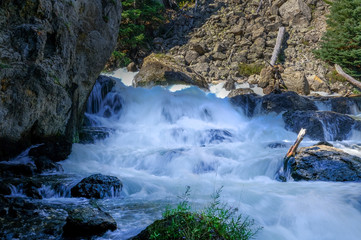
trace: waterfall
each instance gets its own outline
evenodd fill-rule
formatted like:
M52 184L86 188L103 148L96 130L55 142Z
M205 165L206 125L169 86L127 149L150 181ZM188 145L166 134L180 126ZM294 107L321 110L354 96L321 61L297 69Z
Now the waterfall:
M95 173L100 173L119 177L124 185L120 198L108 199L102 202L117 221L120 230L105 235L98 239L126 239L136 234L153 221L159 217L167 204L175 204L187 185L191 187L191 200L194 205L201 206L207 203L215 190L223 186L222 199L252 218L263 228L255 238L265 240L336 240L340 239L357 240L361 234L361 198L360 183L306 182L279 182L274 178L282 163L283 157L296 137L296 133L285 130L281 114L260 114L250 117L248 112L236 107L226 98L222 99L211 93L207 93L195 87L166 89L161 87L154 87L150 89L129 87L117 81L111 92L103 98L97 86L93 92L97 92L98 96L92 96L99 108L91 107L87 115L96 120L96 126L114 129L113 133L103 140L87 144L74 144L72 153L66 161L62 162L65 172L85 176ZM302 146L312 145L316 142L305 137ZM357 137L352 140L356 142L361 138ZM130 82L129 78L122 81Z

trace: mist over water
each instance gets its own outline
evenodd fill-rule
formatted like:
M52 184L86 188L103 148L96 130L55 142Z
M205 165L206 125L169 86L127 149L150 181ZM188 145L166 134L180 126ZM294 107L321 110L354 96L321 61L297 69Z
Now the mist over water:
M121 197L103 200L101 204L117 221L119 230L105 235L99 239L125 239L139 232L154 220L160 217L167 204L175 204L187 185L191 186L191 202L198 207L210 202L210 195L223 185L222 199L252 218L263 228L257 235L256 239L268 240L272 239L276 240L337 240L341 239L354 240L361 238L361 183L305 182L279 182L274 179L288 149L296 138L297 134L285 130L281 115L271 114L249 118L243 114L243 110L232 105L227 98L222 99L211 93L206 93L196 87L168 89L157 87L151 89L133 88L118 82L113 90L102 102L97 113L87 115L95 125L111 129L109 137L91 144L74 144L72 152L68 159L62 163L65 172L78 174L85 177L96 172L119 177L124 185ZM316 143L306 138L301 145L306 146ZM354 134L351 143L359 142L361 138Z

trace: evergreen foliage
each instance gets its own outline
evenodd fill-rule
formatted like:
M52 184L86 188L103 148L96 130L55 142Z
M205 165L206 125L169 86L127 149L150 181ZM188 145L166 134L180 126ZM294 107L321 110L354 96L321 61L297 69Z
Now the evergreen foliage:
M189 187L188 187L181 203L174 209L167 209L163 215L164 219L157 221L148 228L148 239L169 240L187 239L185 240L198 239L202 240L209 239L218 239L247 240L252 238L260 228L254 228L254 221L242 216L241 214L237 214L238 209L232 208L223 203L220 202L220 198L221 188L212 196L213 200L203 211L192 211L191 207L188 201L189 193Z
M113 57L117 58L121 65L125 66L126 64L130 62L129 56L129 52L138 48L145 46L147 41L153 37L153 32L164 20L163 15L164 7L154 0L122 0L122 4L123 8L122 17L119 33L117 52L113 53Z
M322 59L335 64L339 64L349 74L359 78L361 77L361 0L336 0L332 2L331 11L327 21L328 27L321 43L321 48L315 51L316 55Z

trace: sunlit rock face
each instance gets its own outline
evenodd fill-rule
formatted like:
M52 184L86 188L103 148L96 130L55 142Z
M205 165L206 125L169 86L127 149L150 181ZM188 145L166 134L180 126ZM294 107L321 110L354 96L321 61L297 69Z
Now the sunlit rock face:
M104 0L80 0L76 1L54 0L39 0L19 1L5 0L0 3L0 134L0 159L5 160L31 144L45 142L49 140L55 141L72 142L84 111L84 106L97 77L111 54L116 43L121 14L120 1Z

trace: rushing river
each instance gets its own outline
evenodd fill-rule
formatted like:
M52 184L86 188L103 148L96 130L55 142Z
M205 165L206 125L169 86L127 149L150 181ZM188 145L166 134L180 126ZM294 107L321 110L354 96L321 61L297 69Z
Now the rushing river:
M195 87L179 90L156 87L151 89L133 88L118 82L100 105L100 111L94 114L86 113L94 125L111 129L109 137L94 144L74 144L72 153L67 160L62 163L66 173L73 173L84 177L94 173L99 173L116 176L123 182L124 187L120 197L110 198L100 201L101 205L115 218L118 224L118 231L107 233L98 239L125 239L136 234L160 216L167 204L175 205L187 186L191 187L191 201L196 208L205 205L211 200L209 196L223 185L222 200L237 208L244 214L250 216L262 230L256 235L256 239L269 240L359 240L361 235L361 183L307 182L280 182L275 179L276 173L282 164L282 160L289 147L296 138L296 134L285 130L281 115L271 114L249 118L244 115L242 109L232 106L227 98L219 98L214 94L205 92ZM361 136L355 132L348 144L360 142ZM316 143L306 138L301 145L306 146ZM340 147L345 148L343 143L333 143ZM358 151L347 149L352 153L360 155ZM122 80L129 86L129 79Z

